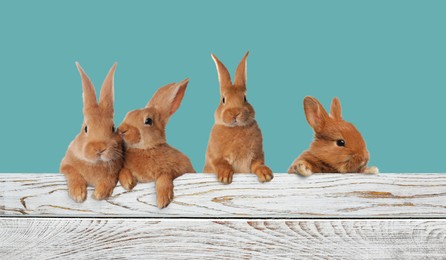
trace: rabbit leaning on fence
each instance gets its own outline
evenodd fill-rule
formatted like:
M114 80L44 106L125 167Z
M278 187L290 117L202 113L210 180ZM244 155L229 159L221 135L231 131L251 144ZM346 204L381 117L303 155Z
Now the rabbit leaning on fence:
M166 133L165 129L169 119L179 107L184 96L189 79L186 79L178 83L172 83L160 88L144 108L128 112L124 120L118 128L118 132L123 138L125 145L125 163L119 175L119 180L121 184L125 189L130 190L139 182L150 182L155 181L157 198L157 207L162 208L167 207L174 197L173 184L174 179L186 173L196 173L188 157L181 152L167 144L166 139Z
M119 172L123 164L123 150L122 139L115 130L113 119L114 113L113 102L114 104L114 76L116 64L111 68L103 83L98 103L93 84L78 62L76 64L82 78L83 96L83 108L84 120L80 132L70 144L60 166L60 172L64 174L67 180L68 186L68 191L71 198L77 202L81 202L85 200L87 195L87 186L94 186L95 190L93 194L93 198L100 200L107 198L111 195L117 182Z
M314 173L366 173L375 174L379 172L377 167L368 167L367 164L369 160L369 153L366 147L366 143L360 133L353 124L343 120L341 105L338 98L333 98L329 115L316 98L308 96L304 98L304 107L306 118L309 124L313 129L315 133L315 139L311 144L309 149L305 151L293 162L288 171L290 173L296 173L306 177Z
M232 183L234 173L252 173L256 174L260 182L266 182L273 179L273 174L270 168L265 165L263 147L263 140L261 131L255 119L255 111L247 99L247 90L246 86L247 76L247 59L248 53L246 53L237 68L233 84L228 70L214 54L212 57L216 65L220 87L220 103L214 115L215 119L214 125L211 131L206 154L206 160L204 170L205 173L216 173L219 181L226 184Z

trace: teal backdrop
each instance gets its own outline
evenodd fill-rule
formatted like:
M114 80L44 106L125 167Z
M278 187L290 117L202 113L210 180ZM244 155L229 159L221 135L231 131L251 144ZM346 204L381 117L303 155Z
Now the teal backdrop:
M82 121L81 81L74 62L79 60L98 90L113 61L119 62L115 79L115 121L117 126L128 111L144 106L156 89L164 84L190 77L190 83L181 107L169 122L167 130L168 142L189 156L198 172L202 170L209 133L213 123L213 115L219 101L219 90L216 70L210 54L215 53L233 73L244 53L249 49L248 68L248 98L256 109L258 122L263 132L266 161L275 172L285 172L291 163L311 142L313 134L305 119L302 102L306 95L315 96L328 108L333 97L338 95L342 104L344 118L355 124L364 136L371 155L370 164L378 166L382 172L446 172L446 134L446 1L354 1L1 1L0 6L0 87L1 139L0 172L57 172L62 158L69 143L80 130Z

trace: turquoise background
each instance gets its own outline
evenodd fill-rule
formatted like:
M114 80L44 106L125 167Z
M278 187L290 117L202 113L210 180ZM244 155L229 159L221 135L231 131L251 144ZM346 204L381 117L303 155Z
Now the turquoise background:
M0 172L57 172L61 160L69 143L79 131L83 120L80 77L74 62L79 61L99 89L106 74L114 61L118 61L115 83L115 121L117 126L128 111L144 106L157 88L167 83L190 77L190 83L181 107L169 123L167 131L168 142L189 156L198 172L202 170L209 133L213 123L213 113L219 101L217 73L209 53L214 52L233 73L244 53L249 49L248 70L248 98L256 109L258 122L263 131L266 160L274 172L285 172L292 161L310 144L313 134L304 117L302 105L303 96L314 95L328 108L332 97L340 96L345 119L354 123L363 134L371 154L371 164L376 165L384 172L445 172L446 122L446 1L406 1L160 1L154 2L132 1L1 1L0 6L0 87L1 139Z

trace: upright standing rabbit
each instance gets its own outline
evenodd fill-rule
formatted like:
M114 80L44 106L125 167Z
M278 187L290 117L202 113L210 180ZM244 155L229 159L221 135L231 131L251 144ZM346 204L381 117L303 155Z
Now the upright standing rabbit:
M306 118L309 124L313 129L315 133L315 138L308 150L303 152L292 164L288 171L290 173L297 173L304 176L308 176L314 173L378 173L378 167L367 167L369 155L365 142L358 130L350 123L343 120L340 102L338 98L334 98L331 105L330 114L328 114L318 100L313 97L305 97L304 102L304 107Z
M234 83L232 83L229 72L216 56L212 54L212 57L216 65L220 87L220 103L215 113L215 123L211 131L206 154L206 160L204 170L205 173L216 173L219 181L226 184L232 183L233 173L245 173L254 172L258 177L259 181L264 182L270 181L273 177L271 169L266 166L264 161L263 140L261 131L255 119L255 113L253 108L247 100L246 95L247 90L246 86L247 76L247 57L249 52L247 52L241 61L236 71Z
M165 208L173 199L173 180L185 173L196 173L188 157L166 143L165 129L169 119L179 107L184 96L189 79L185 79L179 83L172 83L160 88L144 108L129 112L118 129L124 140L126 149L124 166L119 175L120 184L126 189L131 191L137 182L156 182L157 204L159 208Z
M83 109L84 119L80 132L70 144L64 158L61 163L60 172L64 174L67 180L68 186L68 191L71 198L77 202L81 202L86 199L87 191L87 185L96 187L92 197L101 200L110 196L117 182L119 172L123 164L123 152L122 139L115 131L113 119L114 113L113 105L114 99L114 76L116 63L110 70L103 83L98 104L94 87L91 81L78 62L76 64L82 78L83 96L83 101L84 105Z

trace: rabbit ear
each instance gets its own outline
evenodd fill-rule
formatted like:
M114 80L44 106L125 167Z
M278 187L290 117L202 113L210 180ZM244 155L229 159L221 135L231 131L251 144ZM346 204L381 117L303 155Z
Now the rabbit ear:
M342 110L341 106L340 101L336 96L332 101L330 111L330 116L337 120L342 120Z
M230 86L232 86L232 83L230 75L227 69L221 61L213 54L211 54L211 56L215 62L218 75L219 82L220 84L220 88Z
M249 50L244 56L241 61L237 68L235 75L234 85L237 87L244 87L246 86L247 78L247 58L249 54Z
M185 94L186 88L188 84L189 80L187 77L186 79L178 83L171 83L158 89L152 98L148 103L146 107L153 107L157 109L161 113L161 117L165 124L166 124L169 119L178 109Z
M114 74L116 69L117 63L114 63L114 64L109 71L105 79L104 80L101 90L99 102L99 105L103 111L109 113L113 115L114 109L113 110L114 96Z
M321 131L328 117L328 114L316 98L308 96L304 98L304 108L306 117L308 122L313 129L317 132Z
M98 107L95 90L93 85L90 79L81 66L77 61L76 63L75 63L77 67L81 77L83 90L83 97L84 109L83 107L84 114L93 109L95 109Z

